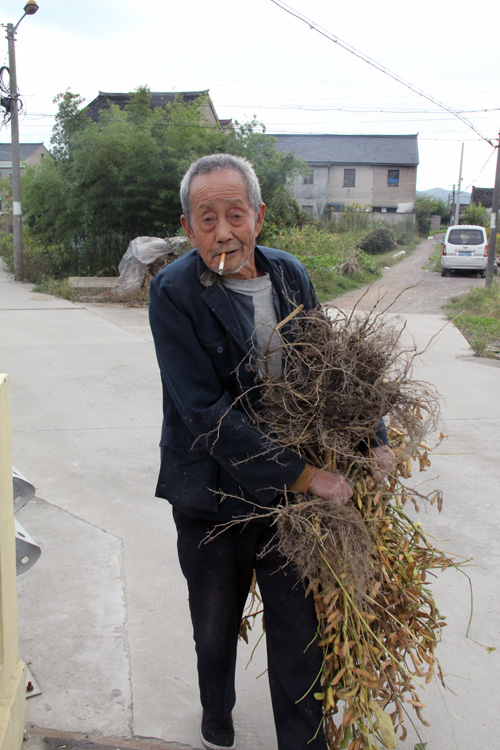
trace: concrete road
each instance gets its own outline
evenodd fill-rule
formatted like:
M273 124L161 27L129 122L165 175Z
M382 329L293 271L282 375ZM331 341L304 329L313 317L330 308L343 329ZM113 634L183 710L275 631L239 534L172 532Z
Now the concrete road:
M445 278L441 277L439 272L431 270L429 259L439 246L436 236L421 242L408 257L383 271L383 276L370 285L347 293L332 303L337 303L343 308L352 309L355 305L358 310L371 310L376 306L378 311L387 310L392 313L413 314L428 314L441 316L443 304L452 297L463 294L476 287L484 287L485 281L475 273L454 272ZM332 302L325 305L330 306Z
M199 748L200 712L186 591L177 562L174 531L168 503L154 498L160 424L160 382L145 309L74 303L31 292L31 286L15 282L4 272L0 276L0 369L10 374L14 465L37 487L37 496L15 515L27 531L42 546L42 556L35 566L18 578L20 648L42 692L27 701L27 750L58 747ZM454 571L445 572L434 584L439 607L449 620L438 654L447 677L448 691L432 684L424 694L430 728L418 728L428 750L465 750L497 747L500 732L498 708L498 651L488 652L483 646L499 647L499 547L500 495L496 478L500 441L499 364L475 360L461 334L438 315L406 315L408 333L422 347L436 336L418 364L416 375L435 384L443 397L443 428L450 436L434 456L425 487L439 487L446 493L443 514L421 512L423 524L447 550L473 559L474 615L468 640L465 636L470 614L469 581ZM241 644L238 668L238 700L235 712L238 750L276 750L265 668L265 646L261 643L247 667L253 645ZM409 724L409 739L399 747L412 750L419 737Z

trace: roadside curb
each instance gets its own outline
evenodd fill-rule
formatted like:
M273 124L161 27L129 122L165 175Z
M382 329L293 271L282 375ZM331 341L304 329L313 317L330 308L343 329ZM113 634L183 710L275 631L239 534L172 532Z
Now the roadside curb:
M26 731L22 750L111 750L158 750L197 750L191 746L177 743L171 743L151 738L132 737L127 739L116 737L99 737L88 734L83 735L75 733L60 732L53 730L43 729L31 724Z

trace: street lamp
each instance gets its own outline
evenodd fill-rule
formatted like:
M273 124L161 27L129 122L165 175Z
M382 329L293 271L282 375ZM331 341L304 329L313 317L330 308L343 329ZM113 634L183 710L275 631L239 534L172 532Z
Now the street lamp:
M6 37L8 41L10 87L11 144L12 168L13 229L14 257L14 272L16 280L21 280L23 276L22 212L21 201L19 130L16 65L15 56L15 34L19 25L26 15L34 15L38 10L38 6L35 0L28 0L24 8L24 13L15 26L11 23L3 24L7 31Z

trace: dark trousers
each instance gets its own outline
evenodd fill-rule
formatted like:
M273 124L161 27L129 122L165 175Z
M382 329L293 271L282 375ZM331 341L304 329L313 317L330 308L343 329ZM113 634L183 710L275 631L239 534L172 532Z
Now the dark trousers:
M212 522L188 517L173 509L178 535L178 552L182 571L188 583L190 609L196 647L201 704L214 718L226 718L235 704L235 671L238 631L254 568L264 606L268 662L268 675L279 750L326 750L327 746L320 723L322 718L322 705L312 694L319 689L318 678L323 657L316 638L317 622L312 597L305 597L305 587L290 565L272 548L265 552L274 534L272 527L254 522L239 524L225 530L211 541L205 543L206 535L213 527Z

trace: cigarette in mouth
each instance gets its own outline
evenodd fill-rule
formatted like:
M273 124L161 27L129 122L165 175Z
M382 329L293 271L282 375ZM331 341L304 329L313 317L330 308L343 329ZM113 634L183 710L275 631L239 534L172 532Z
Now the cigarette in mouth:
M219 275L221 275L223 271L225 261L226 253L227 252L223 252L221 256L218 271Z

